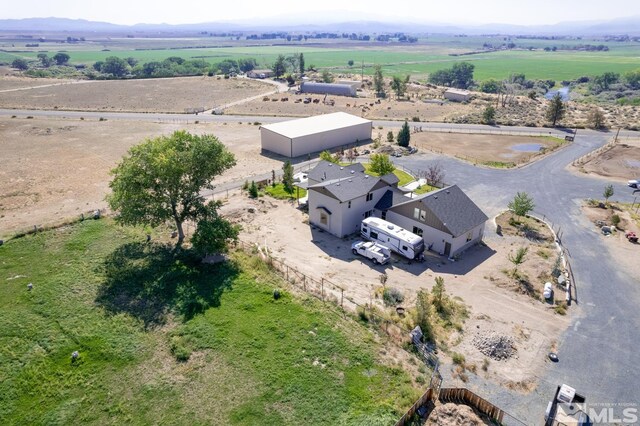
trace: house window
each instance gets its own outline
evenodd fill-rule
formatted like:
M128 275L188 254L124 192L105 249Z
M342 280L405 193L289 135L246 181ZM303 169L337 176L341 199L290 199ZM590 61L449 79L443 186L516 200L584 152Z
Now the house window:
M378 235L377 232L373 231L370 232L370 237L374 239L378 239Z
M473 232L469 232L467 235L466 241L468 242L472 240L472 236Z
M373 210L368 210L370 211L366 211L364 214L364 217L367 218L371 216L372 216L373 212Z
M351 208L351 201L348 201L348 208Z
M420 219L421 221L425 221L426 219L426 211L422 210L420 210Z
M382 220L386 220L386 211L382 211L381 214L381 218Z
M328 217L326 213L322 212L320 215L320 223L324 225L327 225L328 221Z
M423 230L421 228L414 226L413 229L413 233L419 236L422 236L423 234Z
M403 245L402 248L402 250L406 252L407 250L408 252L408 247Z
M368 193L366 197L366 200L367 202L372 200L373 199L373 195L372 193Z
M414 219L419 219L420 215L420 209L418 208L414 208L414 216L413 214Z

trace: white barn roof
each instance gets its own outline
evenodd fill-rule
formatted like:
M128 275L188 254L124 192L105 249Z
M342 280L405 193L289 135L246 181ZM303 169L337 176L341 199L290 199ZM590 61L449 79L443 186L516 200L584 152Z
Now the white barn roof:
M371 121L349 114L342 112L327 114L282 122L261 126L263 128L291 139L299 137L328 131L338 129L350 127L356 125L367 124L371 124Z

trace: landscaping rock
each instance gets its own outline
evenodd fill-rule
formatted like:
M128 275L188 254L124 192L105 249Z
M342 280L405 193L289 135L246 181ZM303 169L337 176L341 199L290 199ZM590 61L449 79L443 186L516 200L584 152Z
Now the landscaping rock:
M502 335L495 333L491 333L489 334L479 334L474 337L473 344L483 354L495 360L503 360L508 359L515 355L516 351L512 337Z

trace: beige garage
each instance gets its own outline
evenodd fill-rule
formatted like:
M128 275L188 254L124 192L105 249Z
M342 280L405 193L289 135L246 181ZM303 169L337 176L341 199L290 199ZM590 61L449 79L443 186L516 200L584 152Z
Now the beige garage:
M295 157L343 146L347 146L355 143L370 140L372 132L372 121L342 112L336 113L328 114L293 120L261 126L261 142L262 150L268 151L288 157Z

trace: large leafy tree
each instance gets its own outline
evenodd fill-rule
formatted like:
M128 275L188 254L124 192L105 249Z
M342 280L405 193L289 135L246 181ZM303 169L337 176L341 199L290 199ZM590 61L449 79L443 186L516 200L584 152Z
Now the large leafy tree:
M27 70L29 67L28 63L25 59L21 58L15 58L12 63L12 67L17 69L20 70Z
M151 139L131 148L128 153L111 173L114 177L110 184L112 192L107 198L110 207L117 213L116 220L121 223L133 225L142 224L157 226L167 221L174 221L178 234L178 246L182 244L185 237L183 226L185 221L192 220L197 222L201 219L214 217L211 207L207 207L201 193L202 189L213 189L212 180L219 175L236 164L233 154L213 135L193 135L184 131L177 131L172 134Z
M402 127L397 136L397 144L403 147L408 147L410 142L410 131L409 126L407 121L405 121Z
M228 242L237 240L240 227L231 223L219 215L218 210L221 204L221 201L212 201L203 206L194 234L191 238L191 242L194 249L203 256L212 253L221 253L226 252L228 246Z
M391 85L392 90L396 93L396 98L401 98L405 94L410 77L408 74L404 79L400 77L396 76L394 76L392 80Z
M104 63L100 66L100 71L107 74L111 74L116 77L122 77L127 73L128 69L128 63L124 59L114 56L110 56L105 59Z
M286 70L286 59L284 55L278 55L274 64L273 67L274 74L276 78L279 78L285 74Z
M566 112L566 107L562 99L561 93L556 93L550 101L546 111L546 119L555 127L557 122L561 120L564 116Z
M66 53L61 52L54 55L53 58L57 65L63 65L67 63L70 59L70 55Z

